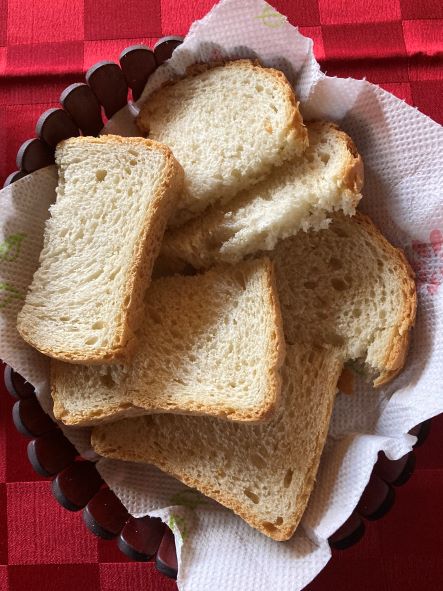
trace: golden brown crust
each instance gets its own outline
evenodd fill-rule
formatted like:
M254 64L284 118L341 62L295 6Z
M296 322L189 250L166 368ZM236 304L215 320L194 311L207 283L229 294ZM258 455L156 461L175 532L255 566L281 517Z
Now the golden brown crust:
M356 207L361 197L360 193L363 187L364 181L364 168L362 159L356 148L352 139L344 132L340 130L340 135L345 143L350 156L346 165L343 171L343 184L352 192L356 195L356 200L353 202Z
M308 145L308 133L299 109L299 103L297 100L293 89L283 72L272 68L264 68L257 63L256 68L265 69L268 73L278 81L282 89L283 93L286 97L290 106L290 111L288 115L287 135L295 140L296 144L303 146L303 150L296 152L299 156Z
M403 296L398 314L398 322L391 328L390 344L386 349L384 357L379 360L379 366L377 370L381 372L372 384L377 387L386 384L400 372L405 362L408 348L410 331L414 324L416 315L417 299L415 280L415 275L402 250L392 245L381 233L369 217L358 211L354 219L377 244L397 267L396 271L398 279L402 282L402 290Z
M379 387L386 384L396 377L403 368L406 359L409 346L410 336L410 332L408 331L401 335L397 334L392 341L391 348L387 354L387 359L385 363L385 368L373 382L374 387Z
M24 340L45 355L70 363L104 364L130 360L136 347L136 331L143 309L143 297L149 283L155 259L160 250L161 242L168 220L173 210L183 182L183 170L168 147L154 140L133 137L128 138L112 135L106 135L99 137L82 137L65 139L58 145L58 149L67 143L80 142L86 140L90 143L105 144L110 143L139 144L148 149L162 152L165 158L164 176L155 196L149 206L144 226L137 242L133 263L128 273L122 307L123 322L117 329L113 345L109 349L92 355L86 351L74 350L57 351L52 348L43 346L29 335L25 325L18 321L17 328Z
M285 358L286 346L283 327L283 323L278 294L274 265L268 258L264 258L265 266L263 278L266 287L265 291L268 297L268 305L267 307L270 312L268 322L268 330L270 333L268 340L268 348L266 352L266 356L270 361L268 389L263 406L250 414L248 420L245 415L241 420L261 421L270 418L274 412L280 399L282 382L281 369Z

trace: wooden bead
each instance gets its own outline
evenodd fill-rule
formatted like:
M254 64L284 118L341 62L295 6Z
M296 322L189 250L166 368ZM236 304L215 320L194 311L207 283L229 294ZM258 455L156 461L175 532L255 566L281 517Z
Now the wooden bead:
M403 484L409 479L413 472L415 465L415 454L412 452L397 460L389 460L383 452L380 452L377 462L374 467L374 471L386 482L395 486L398 486Z
M8 186L21 178L23 178L27 173L23 171L19 170L15 171L8 175L4 182L3 187L4 188Z
M350 547L358 542L363 537L365 530L365 526L363 521L359 515L355 512L353 512L343 525L331 536L328 541L331 547L342 550Z
M129 517L128 512L113 492L109 489L105 488L100 490L88 503L83 512L83 518L86 525L91 532L104 539L111 539L119 535Z
M76 461L59 473L52 483L52 492L57 501L65 508L72 511L82 510L99 490L103 483L102 479L93 463L88 461Z
M122 530L118 539L118 546L123 553L133 560L140 561L149 561L157 552L165 530L165 524L158 518L147 517L137 518L131 517Z
M373 472L358 504L356 510L359 515L370 520L375 520L380 518L386 514L391 508L395 499L395 493L393 488L379 477L375 472Z
M86 74L86 80L99 102L103 107L107 117L110 118L118 111L127 104L128 85L122 71L116 63L108 61L101 61L90 68Z
M88 85L84 83L76 83L67 87L62 93L60 97L60 102L64 108L85 136L86 135L97 136L103 127L103 123L101 115L101 108L96 96Z
M429 435L431 427L431 419L423 422L411 429L409 433L417 437L417 441L414 447L418 447L422 445Z
M170 578L175 579L177 578L178 567L175 543L174 535L170 529L166 528L156 556L156 566L159 571Z
M178 46L182 44L184 38L180 36L167 36L158 40L154 47L154 53L157 65L160 65L166 61L171 57L173 52Z
M33 397L17 401L14 405L12 414L15 427L22 435L29 437L37 437L56 429L56 425L48 415L43 410L35 396Z
M153 51L143 45L134 45L123 50L119 57L120 64L128 85L132 91L132 96L135 101L140 97L150 75L154 72L157 67L157 63Z
M58 143L63 140L71 137L75 137L79 135L79 130L73 121L63 109L52 108L46 111L40 116L36 126L36 134L47 144L52 147L55 148Z
M32 441L28 445L28 458L35 471L41 475L46 477L53 476L65 468L72 463L78 454L73 445L69 442L60 429L56 429Z
M6 388L10 395L16 398L23 399L33 397L35 396L35 390L31 383L27 382L21 375L13 370L10 366L6 365L4 371L4 381Z
M26 141L21 145L17 153L16 162L18 168L27 173L30 173L45 167L54 163L54 150L49 147L45 142L38 138L34 138Z

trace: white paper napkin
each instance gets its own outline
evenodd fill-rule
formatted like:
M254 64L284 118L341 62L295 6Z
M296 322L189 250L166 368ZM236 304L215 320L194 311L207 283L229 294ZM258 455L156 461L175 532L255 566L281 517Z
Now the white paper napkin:
M180 591L204 591L211 589L237 591L299 591L325 566L331 554L326 539L345 521L355 507L367 483L380 449L394 460L410 451L415 439L406 433L416 424L443 411L442 373L443 367L443 207L441 194L443 183L443 135L441 126L380 88L363 80L330 78L322 74L312 52L312 41L304 37L269 5L259 0L222 0L205 18L193 24L185 42L175 51L171 60L151 76L140 102L171 75L183 74L187 66L197 61L210 61L242 57L258 57L264 64L281 68L293 83L305 118L324 118L336 121L352 136L365 162L365 189L361 206L373 219L392 243L403 248L417 273L419 308L406 368L390 385L376 391L360 380L353 397L338 395L316 485L300 527L290 542L275 542L255 531L226 509L194 492L152 467L101 459L98 466L103 477L133 515L157 515L167 522L175 533L179 564L178 584ZM21 341L15 328L15 319L38 262L44 224L57 180L52 166L14 183L0 192L0 356L36 386L45 409L49 407L46 360ZM108 125L106 131L126 135L137 133L133 123L134 106L119 112ZM64 429L82 453L89 454L89 429Z

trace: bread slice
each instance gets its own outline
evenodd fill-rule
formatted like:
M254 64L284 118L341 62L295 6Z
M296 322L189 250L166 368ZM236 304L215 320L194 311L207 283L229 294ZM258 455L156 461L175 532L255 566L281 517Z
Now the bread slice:
M270 256L274 260L285 335L288 343L301 342L338 348L344 361L352 362L354 369L365 374L377 386L385 384L395 376L403 366L407 352L410 330L414 323L416 308L416 292L413 272L402 251L391 245L366 215L359 213L351 219L341 214L335 214L329 229L316 232L300 233L279 243Z
M335 352L300 345L288 346L283 373L282 399L278 410L269 423L257 425L233 423L206 417L189 417L169 415L144 416L97 427L92 432L92 444L96 452L106 457L130 461L151 463L223 504L237 513L252 526L275 540L289 539L300 521L314 483L320 457L326 437L338 380L342 365Z
M185 170L185 183L181 204L182 210L172 219L176 225L200 212L217 200L227 201L240 191L264 178L273 166L303 152L307 145L307 136L292 88L283 73L273 69L261 67L258 63L248 60L239 60L232 62L195 66L190 69L186 77L167 84L149 96L142 107L137 120L139 127L151 137L168 145Z
M226 205L217 204L207 212L179 228L166 231L161 254L171 260L183 260L198 268L206 267L221 261L233 263L252 253L273 249L278 240L294 235L301 230L326 228L329 222L328 214L335 210L341 210L352 216L360 199L363 182L363 166L362 161L351 139L333 123L325 122L307 123L309 146L301 157L295 158L274 169L266 179L236 196Z
M281 320L272 267L268 259L261 259L222 269L214 269L202 275L186 277L177 276L155 280L148 291L145 316L140 328L139 344L131 368L78 366L57 362L53 363L51 381L55 417L68 425L89 425L105 420L115 420L116 416L164 412L207 414L239 421L258 421L266 418L274 411L280 392L280 369L284 354L284 343Z
M153 263L158 253L163 233L182 186L183 172L168 148L154 141L108 135L99 138L81 137L65 140L56 147L56 158L59 174L56 203L50 209L51 216L45 228L44 247L40 256L40 266L35 274L23 308L18 316L17 328L26 341L44 354L73 363L108 363L128 357L134 348L135 335L143 309L143 297L150 280Z

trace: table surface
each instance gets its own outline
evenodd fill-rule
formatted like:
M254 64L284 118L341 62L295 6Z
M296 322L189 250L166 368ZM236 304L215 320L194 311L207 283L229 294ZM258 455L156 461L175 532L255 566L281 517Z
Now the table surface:
M17 150L23 141L33 136L36 120L45 109L56 106L61 91L71 83L81 81L86 70L100 59L117 60L122 48L139 43L153 45L160 36L186 33L192 21L204 15L214 4L213 0L131 0L124 2L109 0L0 0L0 187L8 174L14 170ZM48 482L34 474L26 458L26 440L16 433L11 420L12 402L0 385L0 591L76 590L83 588L89 591L173 591L176 584L158 573L152 564L131 563L111 543L99 540L87 532L79 515L63 510L52 498ZM306 34L314 39L314 49L324 71L339 76L364 77L392 92L437 121L443 122L443 28L443 2L435 0L274 0L273 4ZM363 540L351 549L335 553L328 566L309 587L310 591L339 590L422 591L443 589L443 433L443 417L433 420L430 438L417 452L417 468L410 481L397 491L397 498L392 511L379 522L369 523Z

